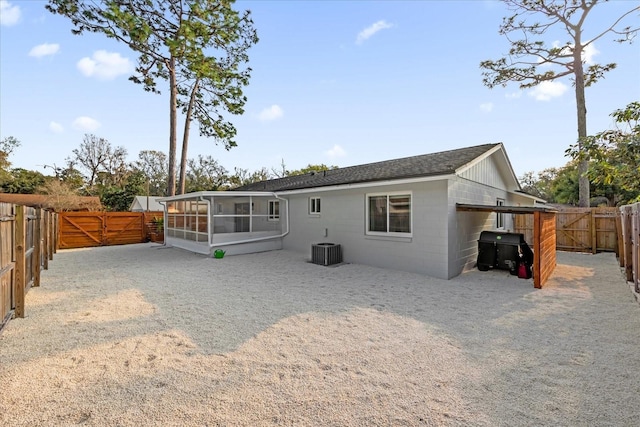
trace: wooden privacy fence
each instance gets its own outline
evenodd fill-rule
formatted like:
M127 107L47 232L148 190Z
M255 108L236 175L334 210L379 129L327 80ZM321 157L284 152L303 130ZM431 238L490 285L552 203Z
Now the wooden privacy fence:
M12 317L25 317L25 295L29 289L40 285L40 274L42 269L48 269L48 261L52 259L56 248L57 214L46 210L0 202L0 331Z
M636 293L640 293L640 203L623 206L619 208L620 215L619 220L621 238L619 240L619 256L620 266L624 268L626 280L633 283Z
M141 243L149 240L151 221L156 217L163 217L164 212L64 212L60 214L59 245L60 249Z
M616 221L618 214L618 208L612 207L603 207L599 208L560 208L556 214L556 248L559 250L595 253L599 251L607 251L618 252L618 245ZM525 241L533 242L533 218L529 215L516 215L514 231L525 235Z

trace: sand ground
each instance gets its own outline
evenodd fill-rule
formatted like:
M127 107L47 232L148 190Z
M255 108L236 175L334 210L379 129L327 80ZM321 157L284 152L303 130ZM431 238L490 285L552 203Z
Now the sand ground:
M12 320L0 335L0 424L16 426L420 426L635 426L640 418L640 309L612 254L589 255L559 252L557 271L544 289L534 290L531 280L522 280L503 271L471 271L449 281L353 264L325 268L307 262L307 255L281 251L213 259L153 244L60 251L42 277L42 286L28 291L25 318Z

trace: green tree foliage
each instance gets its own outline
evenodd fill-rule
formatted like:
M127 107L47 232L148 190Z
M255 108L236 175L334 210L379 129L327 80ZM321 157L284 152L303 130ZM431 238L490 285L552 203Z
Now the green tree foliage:
M92 134L85 134L83 141L78 148L73 150L73 156L67 160L68 164L73 165L78 164L86 173L88 191L96 184L106 185L113 184L119 184L125 179L127 171L127 165L126 160L127 152L124 147L112 147L108 140L96 136Z
M553 191L553 184L558 174L558 168L548 168L536 174L532 171L527 172L519 178L520 183L523 191L547 201L551 203L555 202L555 197Z
M180 96L194 93L203 109L202 113L194 106L191 115L201 123L201 134L214 137L231 147L236 130L222 118L221 113L225 109L233 114L240 113L244 100L241 89L248 78L248 70L242 69L247 59L247 49L258 41L249 12L239 13L232 8L233 0L106 0L91 2L80 0L50 0L47 9L53 13L68 17L74 25L73 34L80 34L86 31L100 33L124 43L139 54L135 75L129 78L134 82L142 85L146 91L158 92L157 79L169 81L169 143L167 195L174 195L176 190L176 130L177 112ZM203 90L210 84L214 84L208 94Z
M314 165L309 163L306 167L296 170L286 171L286 176L290 176L301 175L310 173L315 172L320 172L328 170L337 169L337 166L328 166L324 164L320 164Z
M189 171L186 176L186 186L187 192L208 191L215 191L223 188L228 182L228 171L210 156L204 156L200 155L195 159L189 159L188 164Z
M166 154L160 151L152 150L145 150L138 153L138 159L133 163L133 167L144 175L146 182L145 191L140 194L154 196L161 196L165 195L168 170L168 163Z
M135 196L138 195L144 194L146 183L146 177L139 171L137 171L128 175L125 181L124 181L119 185L111 185L102 187L100 199L105 209L109 211L128 211Z
M581 143L582 147L577 144L573 145L567 150L567 154L576 159L590 158L589 176L594 184L602 188L605 196L610 200L610 204L624 204L640 201L640 102L631 102L625 109L617 110L611 114L615 121L616 125L615 129L606 130L595 135L584 138Z
M4 177L0 178L0 192L22 194L36 194L38 188L45 184L46 178L43 174L37 171L33 171L20 168L14 168L8 172Z
M607 2L600 0L502 0L513 15L504 18L498 32L507 38L511 47L507 55L497 60L482 61L480 66L483 70L483 82L489 89L499 85L504 86L511 82L517 82L521 88L529 88L546 81L553 81L566 77L572 78L574 85L577 111L578 139L579 145L587 136L587 115L585 89L602 78L604 74L616 67L616 63L585 65L585 49L610 33L621 37L616 41L630 41L637 32L639 27L622 27L621 23L640 9L637 5L630 5L630 9L604 27L598 28L588 28L588 17L596 7ZM583 156L579 164L580 206L589 206L588 160ZM557 38L560 33L568 35L567 39L559 43Z
M10 155L16 148L20 146L20 141L13 137L14 136L10 136L0 140L0 171L7 170L11 165L8 159Z
M66 168L61 168L58 170L56 170L56 177L67 186L74 191L78 191L86 185L84 177L80 171L76 169L73 163L69 162Z
M563 167L558 169L555 177L551 184L551 189L553 196L552 200L556 203L577 206L579 203L579 189L578 166L576 162L570 162Z
M264 181L273 178L273 176L269 170L265 167L253 172L249 172L249 170L235 167L234 170L234 174L229 177L228 184L226 188L220 188L223 189L230 189L239 187L247 184Z

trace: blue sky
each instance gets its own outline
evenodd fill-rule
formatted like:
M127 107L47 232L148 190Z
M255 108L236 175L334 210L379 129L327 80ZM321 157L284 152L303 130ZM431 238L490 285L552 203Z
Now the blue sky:
M503 16L509 15L502 2L477 1L238 1L235 8L251 10L260 41L250 52L251 82L245 92L248 98L244 116L230 116L238 131L236 147L227 152L210 139L200 138L194 124L188 156L211 155L231 172L235 166L253 171L264 167L278 169L283 160L289 170L313 164L348 166L493 142L504 142L516 175L565 165L564 150L577 139L574 92L570 81L522 91L516 85L491 90L483 86L479 61L498 58L509 49L507 41L496 32ZM0 1L0 138L15 136L22 144L9 159L13 166L49 173L42 165L62 166L88 132L107 139L114 146L125 146L132 161L142 149L168 151L168 91L156 96L127 80L135 65L136 55L125 46L98 34L71 35L71 21L45 11L45 0ZM619 67L587 91L588 127L590 134L612 127L611 112L640 99L640 44L619 45L606 36L591 53L593 61L600 63L617 62ZM585 38L640 2L615 0L596 9L587 24ZM548 35L550 40L565 41L561 33Z

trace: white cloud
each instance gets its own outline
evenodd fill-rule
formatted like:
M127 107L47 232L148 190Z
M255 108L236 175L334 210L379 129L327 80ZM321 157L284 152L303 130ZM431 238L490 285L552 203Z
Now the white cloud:
M60 47L59 44L50 44L46 43L44 44L38 45L32 48L28 55L33 57L40 58L49 55L53 55L59 52Z
M517 99L521 97L522 95L522 91L520 91L516 92L508 93L504 96L508 99Z
M284 116L284 112L280 106L274 104L271 106L262 110L258 115L258 119L263 122L272 121L280 118Z
M74 129L81 131L94 131L98 129L101 125L98 121L92 118L84 116L82 116L75 119L72 124Z
M596 48L594 44L589 44L589 45L585 47L582 54L582 58L584 62L588 65L592 65L596 62L593 61L593 57L601 52L596 49Z
M21 11L18 5L13 5L8 1L4 0L0 0L0 25L9 26L15 25L19 22L21 15Z
M56 133L60 133L64 131L64 129L62 125L54 121L51 121L49 125L49 129L53 132Z
M95 77L101 80L111 80L120 75L127 74L131 72L133 68L129 59L123 57L118 53L111 53L104 50L99 50L93 53L92 58L87 57L83 58L77 63L77 67L84 76L91 77Z
M346 155L346 151L339 145L335 144L332 148L325 152L325 154L329 157L333 159L341 157L343 157Z
M484 103L480 105L481 112L482 111L488 113L492 111L493 109L493 103Z
M357 35L356 44L361 44L368 39L378 32L384 29L388 29L393 27L393 25L388 23L384 20L380 20L368 27L363 30Z
M593 43L584 47L582 54L582 61L588 65L592 65L595 63L593 59L596 55L600 53L597 49ZM554 41L552 45L555 48L562 48L561 53L563 55L571 55L574 45L572 44L565 45L561 45L559 41ZM551 64L544 64L547 66L551 66Z
M568 87L564 84L560 82L548 81L543 81L531 90L528 94L534 98L539 101L548 101L552 98L559 97L563 95L567 91Z

